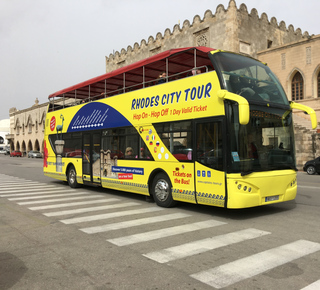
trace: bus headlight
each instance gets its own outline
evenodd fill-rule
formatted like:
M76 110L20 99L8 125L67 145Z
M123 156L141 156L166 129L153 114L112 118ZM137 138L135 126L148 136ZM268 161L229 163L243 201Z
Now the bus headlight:
M236 188L241 191L250 193L253 192L257 191L259 189L255 189L252 185L242 181L235 181Z
M297 182L297 179L296 178L293 180L292 181L290 184L291 187L295 186Z

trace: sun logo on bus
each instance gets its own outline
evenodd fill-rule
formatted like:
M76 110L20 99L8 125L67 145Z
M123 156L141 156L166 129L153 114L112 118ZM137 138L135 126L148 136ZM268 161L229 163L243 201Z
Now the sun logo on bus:
M55 116L53 116L50 121L50 130L53 131L56 125L56 120Z

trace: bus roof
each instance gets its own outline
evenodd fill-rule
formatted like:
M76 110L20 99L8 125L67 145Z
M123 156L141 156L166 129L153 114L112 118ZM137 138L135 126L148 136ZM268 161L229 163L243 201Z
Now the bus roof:
M184 71L193 67L198 67L208 64L208 59L207 54L215 49L199 46L201 47L192 47L172 49L155 55L115 70L72 86L61 90L49 95L49 99L56 97L74 98L83 99L105 93L107 91L115 90L125 84L126 87L153 80L157 78L160 72L165 71L167 62L166 59L170 58L168 68L169 75L175 74Z

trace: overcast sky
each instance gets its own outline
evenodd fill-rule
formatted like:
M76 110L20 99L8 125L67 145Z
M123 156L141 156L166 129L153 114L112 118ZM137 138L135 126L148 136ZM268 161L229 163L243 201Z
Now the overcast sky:
M1 99L0 112L0 120L9 118L9 109L14 106L19 110L25 109L32 106L36 98L42 103L47 102L48 95L62 89L105 73L105 57L116 51L132 46L136 42L140 45L142 39L148 40L149 36L155 37L158 32L164 33L167 27L172 32L175 24L183 24L184 20L189 20L191 24L195 15L199 15L203 19L205 11L209 9L214 14L218 5L222 3L226 9L230 0L163 0L159 1L147 0L0 0L0 95ZM275 16L278 22L285 21L287 28L291 23L295 29L301 28L302 32L307 31L311 34L320 34L319 20L320 0L303 1L299 0L284 1L274 0L263 1L251 0L235 1L239 9L241 3L245 3L249 12L255 7L260 17L263 12L267 13L269 21Z

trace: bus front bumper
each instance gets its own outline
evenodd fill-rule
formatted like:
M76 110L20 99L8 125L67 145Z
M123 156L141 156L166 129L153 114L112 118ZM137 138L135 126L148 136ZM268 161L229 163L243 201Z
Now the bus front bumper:
M241 174L227 174L227 208L245 208L277 203L295 199L297 191L297 187L296 172L293 170L277 170L279 171L260 172L256 172L242 177Z

